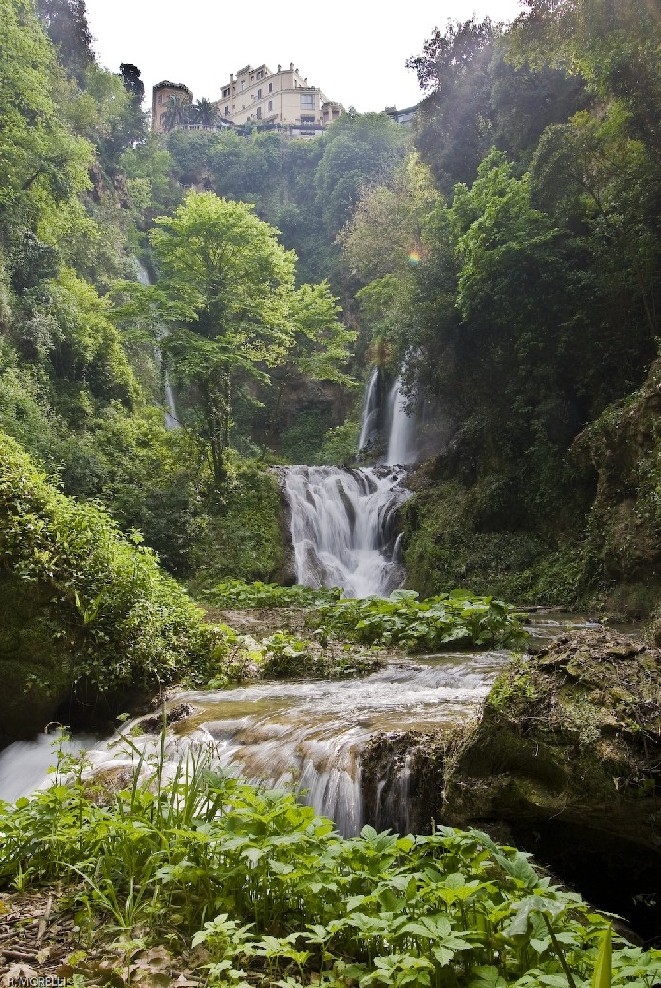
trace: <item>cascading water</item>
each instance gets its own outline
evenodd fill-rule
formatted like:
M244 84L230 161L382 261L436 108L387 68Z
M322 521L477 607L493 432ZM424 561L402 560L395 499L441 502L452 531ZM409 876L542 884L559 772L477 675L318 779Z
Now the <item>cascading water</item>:
M177 416L174 393L168 377L167 371L163 367L162 355L160 349L157 345L154 350L157 363L163 374L163 384L165 403L165 425L167 429L174 429L179 427L179 421ZM148 272L142 263L136 259L137 278L140 283L146 285L151 285L151 280Z
M414 413L408 410L408 401L402 390L402 378L398 376L388 396L388 420L390 424L389 435L386 457L386 462L390 464L408 465L414 463L416 459L416 450L415 441L416 421Z
M379 434L381 405L380 398L380 376L379 367L374 367L367 386L363 408L361 430L358 447L358 453L366 449L377 440Z
M397 510L410 495L402 483L406 472L401 467L414 461L414 416L408 415L399 376L388 397L387 408L383 408L383 384L379 368L374 368L368 383L363 405L359 452L377 443L385 419L389 432L387 461L396 465L349 469L297 466L280 469L283 487L289 508L296 582L309 587L340 587L346 596L363 597L370 595L386 596L402 584L404 577L401 555L400 538L394 529Z
M192 716L174 725L165 747L168 776L189 752L207 751L217 767L248 780L301 791L301 800L335 821L339 831L347 836L358 833L364 823L406 832L426 829L431 814L425 815L425 807L437 797L436 781L429 776L429 764L418 773L418 758L425 748L425 733L451 728L474 712L506 658L506 652L493 652L467 655L442 655L420 659L416 664L395 663L361 680L288 682L266 682L228 690L189 692L173 697L169 706L192 705ZM130 724L123 729L130 734L130 748L114 741L87 754L95 770L121 769L135 763L140 753L158 755L160 738L140 731ZM388 746L394 733L420 732L417 751L411 740L399 757L392 757ZM425 802L423 787L429 788Z
M401 484L404 471L387 468L365 468L349 470L332 467L283 467L283 484L290 511L290 527L297 583L312 587L339 586L347 596L387 595L403 582L404 573L396 551L397 540L394 525L397 510L411 494Z

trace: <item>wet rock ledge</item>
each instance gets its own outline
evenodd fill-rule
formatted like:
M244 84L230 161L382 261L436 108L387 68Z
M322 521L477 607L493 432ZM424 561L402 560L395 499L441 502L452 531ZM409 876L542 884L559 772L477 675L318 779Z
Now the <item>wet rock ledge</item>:
M518 658L498 677L490 693L480 722L458 751L447 777L441 813L447 822L458 825L493 819L516 823L552 819L580 825L630 841L653 852L661 852L661 650L606 630L577 632L559 638L536 655Z

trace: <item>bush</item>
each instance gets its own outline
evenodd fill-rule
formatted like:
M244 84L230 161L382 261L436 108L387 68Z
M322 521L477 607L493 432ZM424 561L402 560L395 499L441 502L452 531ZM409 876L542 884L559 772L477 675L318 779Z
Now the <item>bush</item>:
M485 647L512 645L522 641L526 634L509 605L490 597L478 597L464 590L456 590L420 601L416 592L408 590L395 590L388 599L374 597L342 600L319 607L320 620L328 633L364 643L385 646L399 646L412 651L458 648L474 646Z
M204 623L203 614L174 580L164 575L153 552L141 545L141 535L123 536L104 510L92 503L79 503L53 489L12 438L0 432L0 574L24 587L30 587L55 629L61 655L72 683L84 680L101 690L138 685L149 690L183 676L191 669L209 667L222 652L222 634Z

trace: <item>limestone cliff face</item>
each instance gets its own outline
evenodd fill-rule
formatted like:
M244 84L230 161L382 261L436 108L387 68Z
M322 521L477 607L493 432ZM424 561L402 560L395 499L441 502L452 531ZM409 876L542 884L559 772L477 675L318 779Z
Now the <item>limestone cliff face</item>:
M661 595L661 363L657 361L652 366L644 385L626 400L610 407L575 440L573 451L579 462L590 463L597 474L596 496L588 519L587 548L592 563L608 581L638 582L647 584L652 594Z

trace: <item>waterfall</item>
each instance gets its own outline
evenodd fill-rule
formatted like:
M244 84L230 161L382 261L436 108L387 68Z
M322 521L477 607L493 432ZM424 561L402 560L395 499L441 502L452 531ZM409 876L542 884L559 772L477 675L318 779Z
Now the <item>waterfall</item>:
M169 380L167 371L164 367L160 348L155 345L154 350L155 357L163 376L163 385L165 404L165 425L168 430L178 428L179 424L175 403L174 392ZM146 268L137 258L136 262L137 279L141 284L150 285L151 281L149 274ZM157 335L161 336L162 332Z
M171 709L183 705L191 711L187 718L172 724L164 746L165 778L172 778L178 766L190 753L210 752L214 767L248 780L298 790L301 801L333 819L344 836L356 835L366 822L381 829L392 827L402 833L426 831L437 809L442 763L429 735L448 734L474 714L506 658L505 652L420 657L415 664L397 661L364 678L335 681L287 681L263 682L216 691L190 691L171 698L167 705ZM140 755L159 757L161 741L148 716L121 728L130 738L130 746L121 743L121 736L88 753L92 767L106 773L135 765Z
M403 471L384 468L343 469L327 466L317 467L296 466L282 469L284 489L290 511L290 526L297 582L310 587L339 586L347 596L387 595L403 582L404 571L397 559L395 521L397 510L411 494L402 485Z
M390 464L408 465L414 463L416 459L415 435L416 429L416 418L414 413L407 411L407 399L402 390L402 377L398 376L388 396L388 420L390 424L386 460Z
M358 453L377 439L379 430L380 406L379 381L380 375L378 367L374 367L367 386L363 408L361 430L358 447Z

